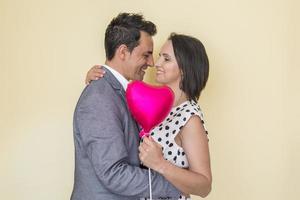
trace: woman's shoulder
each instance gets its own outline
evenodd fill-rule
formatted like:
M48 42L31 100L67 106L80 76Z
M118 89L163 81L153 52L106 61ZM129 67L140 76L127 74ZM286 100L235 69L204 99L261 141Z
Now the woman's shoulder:
M177 113L177 115L182 116L182 115L187 117L188 116L198 115L201 118L203 118L203 114L200 107L198 103L192 100L188 101L190 100L184 102L178 106L172 111L175 113Z
M193 123L197 123L201 122L206 133L208 133L206 128L205 125L204 119L204 115L198 103L192 100L191 101L187 101L184 105L186 105L182 111L181 110L182 116L184 116L186 118L186 122Z

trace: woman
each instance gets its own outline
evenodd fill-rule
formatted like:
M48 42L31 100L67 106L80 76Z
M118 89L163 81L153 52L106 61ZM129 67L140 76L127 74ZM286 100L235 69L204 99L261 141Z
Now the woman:
M196 102L205 86L208 78L209 70L209 64L205 49L201 42L197 39L189 36L178 34L171 34L169 38L162 47L157 61L155 65L156 69L156 81L161 84L169 86L173 90L175 97L173 108L165 120L151 131L151 137L144 138L139 148L140 153L139 155L140 159L144 165L156 171L162 175L176 187L185 194L180 197L180 199L190 199L188 194L198 195L205 198L210 192L212 179L208 143L207 132L205 128L202 112ZM93 79L97 79L103 75L100 69L93 68L87 73L87 82Z

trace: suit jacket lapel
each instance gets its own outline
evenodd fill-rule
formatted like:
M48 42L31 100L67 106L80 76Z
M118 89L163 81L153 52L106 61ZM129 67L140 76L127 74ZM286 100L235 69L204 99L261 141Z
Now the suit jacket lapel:
M106 73L105 73L104 77L107 81L114 89L122 98L122 100L123 100L125 104L126 102L125 95L125 91L121 84L117 79L107 68L103 67Z
M111 72L107 68L103 67L106 72L104 76L104 77L110 84L121 97L124 103L129 114L132 116L128 108L127 102L125 96L125 91L122 85L121 84ZM142 130L141 129L141 128L138 123L134 120L136 124L138 131Z

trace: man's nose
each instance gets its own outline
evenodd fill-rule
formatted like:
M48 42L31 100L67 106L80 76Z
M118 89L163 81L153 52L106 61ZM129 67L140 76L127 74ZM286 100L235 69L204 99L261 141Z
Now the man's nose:
M154 65L153 55L152 57L151 55L148 59L147 64L149 67L153 67Z

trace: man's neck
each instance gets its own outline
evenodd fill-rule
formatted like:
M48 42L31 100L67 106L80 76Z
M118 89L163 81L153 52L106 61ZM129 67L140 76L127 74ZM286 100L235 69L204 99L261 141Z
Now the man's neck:
M117 62L111 61L106 60L105 62L105 66L106 65L110 67L118 72L124 77L128 80L129 80L126 75L125 72L123 65Z
M119 69L115 67L119 65L111 65L111 63L109 62L105 62L105 65L104 65L113 75L120 83L124 89L125 90L127 89L128 81L124 76L123 74L122 74L118 71L116 70Z

